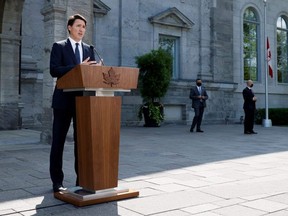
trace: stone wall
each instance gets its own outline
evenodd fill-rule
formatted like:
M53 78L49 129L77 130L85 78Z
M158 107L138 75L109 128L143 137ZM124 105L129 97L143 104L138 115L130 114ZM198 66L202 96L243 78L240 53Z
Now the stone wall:
M1 6L0 13L0 22L1 20L0 31L0 129L18 129L21 124L21 119L20 115L21 107L19 99L19 72L20 50L21 40L20 33L22 8L23 6L23 1L11 0L2 0L0 6Z

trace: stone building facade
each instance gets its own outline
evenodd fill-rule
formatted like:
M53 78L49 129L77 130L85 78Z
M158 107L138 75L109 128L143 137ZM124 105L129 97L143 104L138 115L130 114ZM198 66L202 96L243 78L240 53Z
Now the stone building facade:
M191 101L188 97L190 88L195 82L195 78L201 78L208 91L209 98L204 118L204 123L224 123L228 121L232 123L239 122L243 112L242 107L243 101L241 92L245 86L244 69L243 33L244 15L246 10L251 8L257 20L258 66L257 78L254 90L258 97L257 107L265 108L265 87L266 83L265 74L265 34L270 40L274 78L268 78L269 100L269 107L288 107L288 84L277 81L277 24L278 18L288 16L288 7L285 0L268 0L266 7L263 0L167 0L163 1L149 0L21 0L1 0L0 5L0 129L35 128L42 130L42 140L49 142L51 138L51 126L52 120L51 97L56 81L49 75L49 63L50 53L53 42L66 38L68 34L66 27L67 17L75 13L80 13L88 19L85 42L93 44L104 59L106 65L136 67L135 57L143 54L159 47L161 41L171 42L173 46L173 78L168 92L163 101L165 108L165 123L173 123L190 124L194 114L191 108ZM122 125L143 125L137 118L137 111L142 101L137 90L131 92L119 94L122 98Z

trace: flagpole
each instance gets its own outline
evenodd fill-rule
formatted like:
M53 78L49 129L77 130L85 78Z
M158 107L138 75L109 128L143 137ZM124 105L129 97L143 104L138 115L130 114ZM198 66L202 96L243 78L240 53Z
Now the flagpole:
M265 60L265 95L265 119L263 119L262 124L263 127L270 127L272 126L272 122L269 118L268 100L268 64L267 47L267 42L266 25L266 14L267 0L263 0L264 2L264 32L265 56L264 54Z

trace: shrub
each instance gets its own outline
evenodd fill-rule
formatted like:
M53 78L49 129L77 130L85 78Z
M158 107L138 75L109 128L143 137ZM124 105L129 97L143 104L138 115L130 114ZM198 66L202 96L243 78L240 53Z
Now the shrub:
M268 111L269 119L271 119L273 125L288 125L288 108L269 108ZM255 123L258 124L262 124L262 120L265 119L265 109L261 108L262 109L257 109L256 114Z
M141 121L143 114L145 121L145 126L160 126L160 124L164 119L163 104L161 104L160 99L165 96L169 86L172 74L172 55L166 50L160 48L156 50L152 50L148 53L136 57L136 63L140 69L139 80L139 88L141 96L143 100L143 105L139 108L138 117ZM151 119L151 123L147 123L148 118Z

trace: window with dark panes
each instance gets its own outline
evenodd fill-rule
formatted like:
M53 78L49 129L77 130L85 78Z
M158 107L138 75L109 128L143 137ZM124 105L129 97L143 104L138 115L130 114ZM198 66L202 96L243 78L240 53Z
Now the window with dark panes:
M277 78L279 83L288 83L288 57L288 48L287 50L288 44L288 36L287 21L287 17L283 16L282 16L277 19Z
M248 80L250 79L255 81L259 80L259 58L258 54L260 53L259 50L259 21L255 11L252 7L250 7L245 10L243 17L243 56L244 80Z

